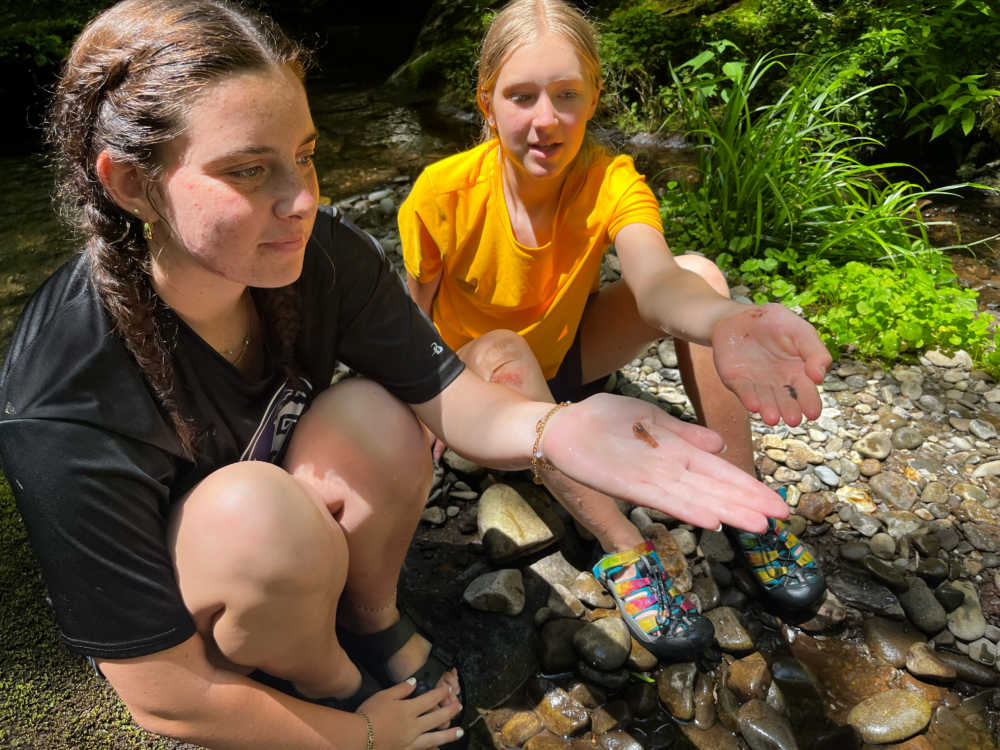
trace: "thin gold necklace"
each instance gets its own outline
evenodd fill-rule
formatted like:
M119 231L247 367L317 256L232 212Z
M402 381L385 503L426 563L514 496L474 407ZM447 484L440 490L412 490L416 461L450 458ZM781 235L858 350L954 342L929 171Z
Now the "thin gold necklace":
M250 295L248 290L247 295L247 326L246 335L240 353L232 363L234 367L238 366L248 350L250 344L252 340L251 335L251 306L252 304ZM231 356L235 353L235 349L225 351L227 355Z

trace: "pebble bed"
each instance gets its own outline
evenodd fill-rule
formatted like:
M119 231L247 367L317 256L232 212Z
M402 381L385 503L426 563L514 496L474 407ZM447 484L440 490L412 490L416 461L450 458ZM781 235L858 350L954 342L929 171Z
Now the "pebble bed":
M723 534L696 529L658 512L621 504L622 510L656 547L673 580L716 625L716 643L694 663L662 665L630 637L608 594L589 572L572 567L561 552L569 538L594 540L523 475L488 471L449 451L437 469L422 524L439 529L451 524L492 567L469 584L464 597L469 606L514 618L525 606L524 576L542 578L550 587L549 601L532 615L541 637L536 677L502 705L483 712L486 734L496 748L586 748L664 750L671 747L767 750L891 747L917 750L997 747L997 651L1000 635L1000 477L1000 388L987 373L974 370L969 355L928 352L916 363L888 371L846 357L835 364L821 388L822 416L793 428L752 421L756 465L768 486L786 488L792 531L806 542L828 576L828 593L812 610L796 615L769 609ZM665 339L613 375L609 390L651 402L683 420L695 419L679 375L672 340ZM397 271L404 275L394 214L411 187L402 177L375 192L342 200L336 205L380 242ZM613 251L602 262L602 284L621 278ZM735 287L730 295L745 302L750 289Z

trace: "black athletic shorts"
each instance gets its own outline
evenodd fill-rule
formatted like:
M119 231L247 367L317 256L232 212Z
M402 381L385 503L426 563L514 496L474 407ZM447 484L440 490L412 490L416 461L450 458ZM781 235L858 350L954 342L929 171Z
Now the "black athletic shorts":
M546 382L557 404L566 401L577 403L588 397L604 391L605 386L608 381L608 377L604 377L586 384L582 383L581 332L579 326L576 335L555 376Z

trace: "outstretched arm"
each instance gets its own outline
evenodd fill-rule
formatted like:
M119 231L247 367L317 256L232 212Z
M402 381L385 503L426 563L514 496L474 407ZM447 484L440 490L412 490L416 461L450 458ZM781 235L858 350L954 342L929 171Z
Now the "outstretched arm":
M723 440L713 431L676 420L653 405L640 400L602 394L559 410L545 426L539 448L543 458L571 479L610 496L665 512L679 519L705 528L716 528L721 521L746 530L764 531L767 517L786 518L787 507L777 494L712 453L722 450ZM528 401L509 388L482 380L466 370L432 401L412 406L417 416L459 454L480 463L498 468L521 469L530 467L537 423L553 405Z
M682 269L675 261L662 235L655 228L642 224L631 224L620 230L615 239L623 276L636 299L640 313L647 323L681 339L713 348L715 364L722 382L739 397L743 406L752 412L759 412L764 422L773 425L783 418L788 425L799 425L803 415L813 420L820 415L821 403L815 386L822 381L833 360L813 327L778 303L753 307L735 302L717 293L697 274Z

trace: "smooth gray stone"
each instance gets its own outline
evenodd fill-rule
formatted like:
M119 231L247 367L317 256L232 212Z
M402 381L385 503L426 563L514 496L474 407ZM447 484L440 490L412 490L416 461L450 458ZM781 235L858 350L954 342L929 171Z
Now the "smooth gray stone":
M920 631L932 636L947 627L947 614L942 606L926 583L919 578L910 578L909 582L910 586L909 590L898 595L901 606L908 617Z
M739 725L744 739L752 750L799 750L792 728L788 721L763 700L752 700L741 706L739 713Z

